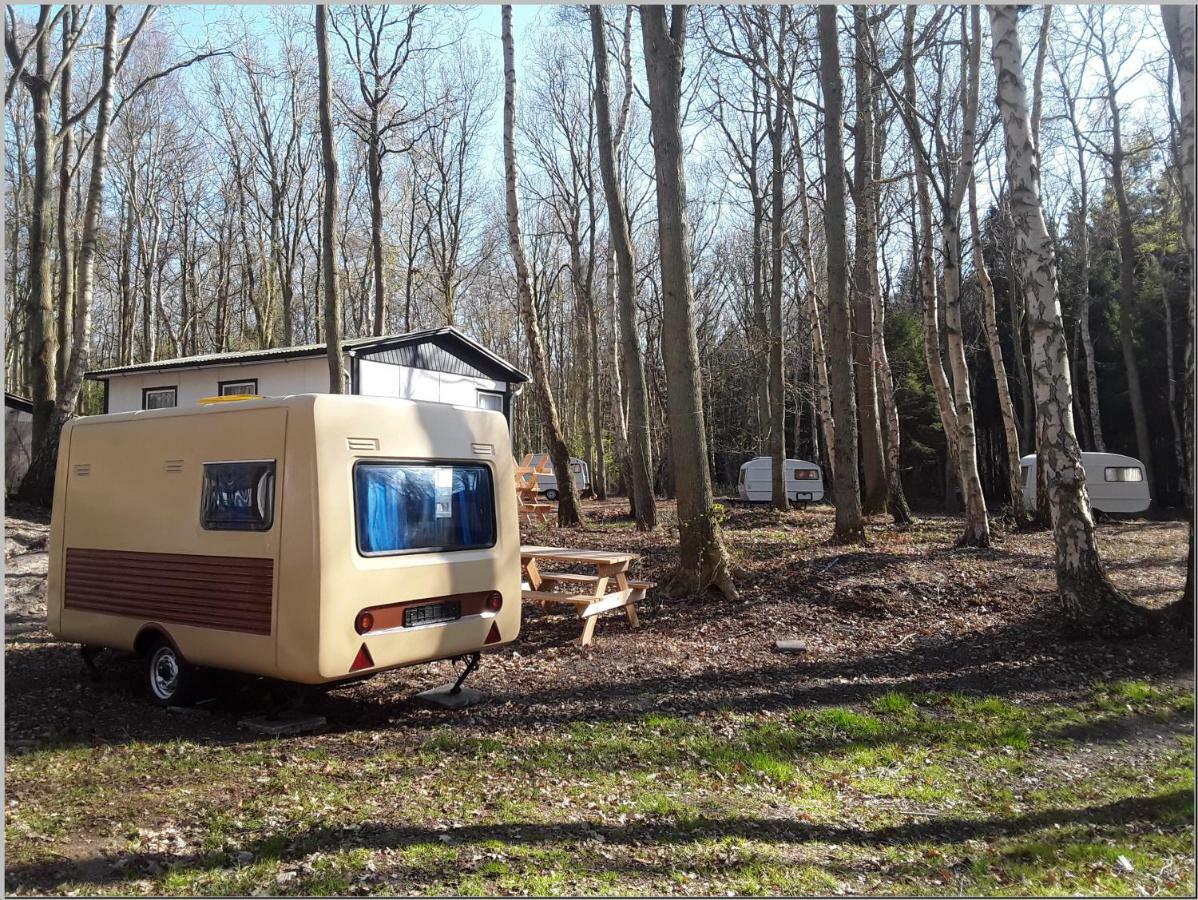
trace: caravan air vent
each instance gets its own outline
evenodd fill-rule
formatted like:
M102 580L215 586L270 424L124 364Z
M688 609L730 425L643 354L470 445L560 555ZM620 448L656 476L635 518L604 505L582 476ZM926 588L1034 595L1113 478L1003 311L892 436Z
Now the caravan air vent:
M379 440L376 438L351 438L347 438L347 445L350 450L361 451L379 451Z
M164 463L164 470L169 473L182 473L185 461L176 459L177 460L166 460Z
M90 464L76 464L74 467L74 474L78 476L88 476L90 473Z
M473 443L472 448L473 452L478 455L490 456L494 456L494 445L487 443Z

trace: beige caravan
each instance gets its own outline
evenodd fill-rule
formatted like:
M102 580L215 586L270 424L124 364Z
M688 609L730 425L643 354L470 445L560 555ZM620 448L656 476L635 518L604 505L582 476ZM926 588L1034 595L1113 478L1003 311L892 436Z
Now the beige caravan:
M498 412L403 400L327 395L298 395L80 418L69 424L62 437L53 509L47 605L49 631L65 640L138 652L149 658L148 687L158 703L180 704L194 688L197 667L214 667L312 684L355 678L391 668L463 656L513 641L520 629L520 560L514 477L506 419Z

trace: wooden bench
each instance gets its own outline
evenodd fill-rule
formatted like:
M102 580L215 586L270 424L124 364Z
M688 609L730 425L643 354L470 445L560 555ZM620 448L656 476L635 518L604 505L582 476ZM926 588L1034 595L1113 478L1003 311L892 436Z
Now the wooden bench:
M527 587L521 592L524 599L545 606L550 603L570 603L585 622L579 644L586 646L592 642L597 615L621 608L632 627L639 627L636 605L655 584L645 581L628 581L626 571L637 555L594 551L579 551L542 547L523 547L521 551L522 565L527 576ZM540 562L594 567L595 575L555 572L540 572ZM564 591L554 591L558 586Z

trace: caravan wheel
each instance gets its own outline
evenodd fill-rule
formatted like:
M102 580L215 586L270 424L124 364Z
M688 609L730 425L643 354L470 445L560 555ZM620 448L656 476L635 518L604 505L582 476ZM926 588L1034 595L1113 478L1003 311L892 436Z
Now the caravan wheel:
M559 498L558 490L554 489L550 489L543 492L546 499L552 502L556 502Z
M147 685L151 698L156 703L162 706L186 706L194 699L199 677L196 667L186 662L178 651L164 638L156 643L149 654L147 670Z

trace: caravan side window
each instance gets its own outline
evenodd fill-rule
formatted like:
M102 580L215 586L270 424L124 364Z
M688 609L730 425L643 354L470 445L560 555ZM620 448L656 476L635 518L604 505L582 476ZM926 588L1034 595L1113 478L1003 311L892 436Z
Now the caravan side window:
M409 552L477 549L494 546L496 539L494 494L490 469L484 465L467 463L385 462L363 461L356 464L354 471L355 508L358 550L364 555L392 554Z
M1132 466L1133 467L1106 467L1104 473L1104 480L1107 482L1139 482L1143 481L1143 474L1141 468Z
M201 525L206 530L266 531L272 528L276 464L274 460L245 461L204 463L203 468L203 481L201 511Z

